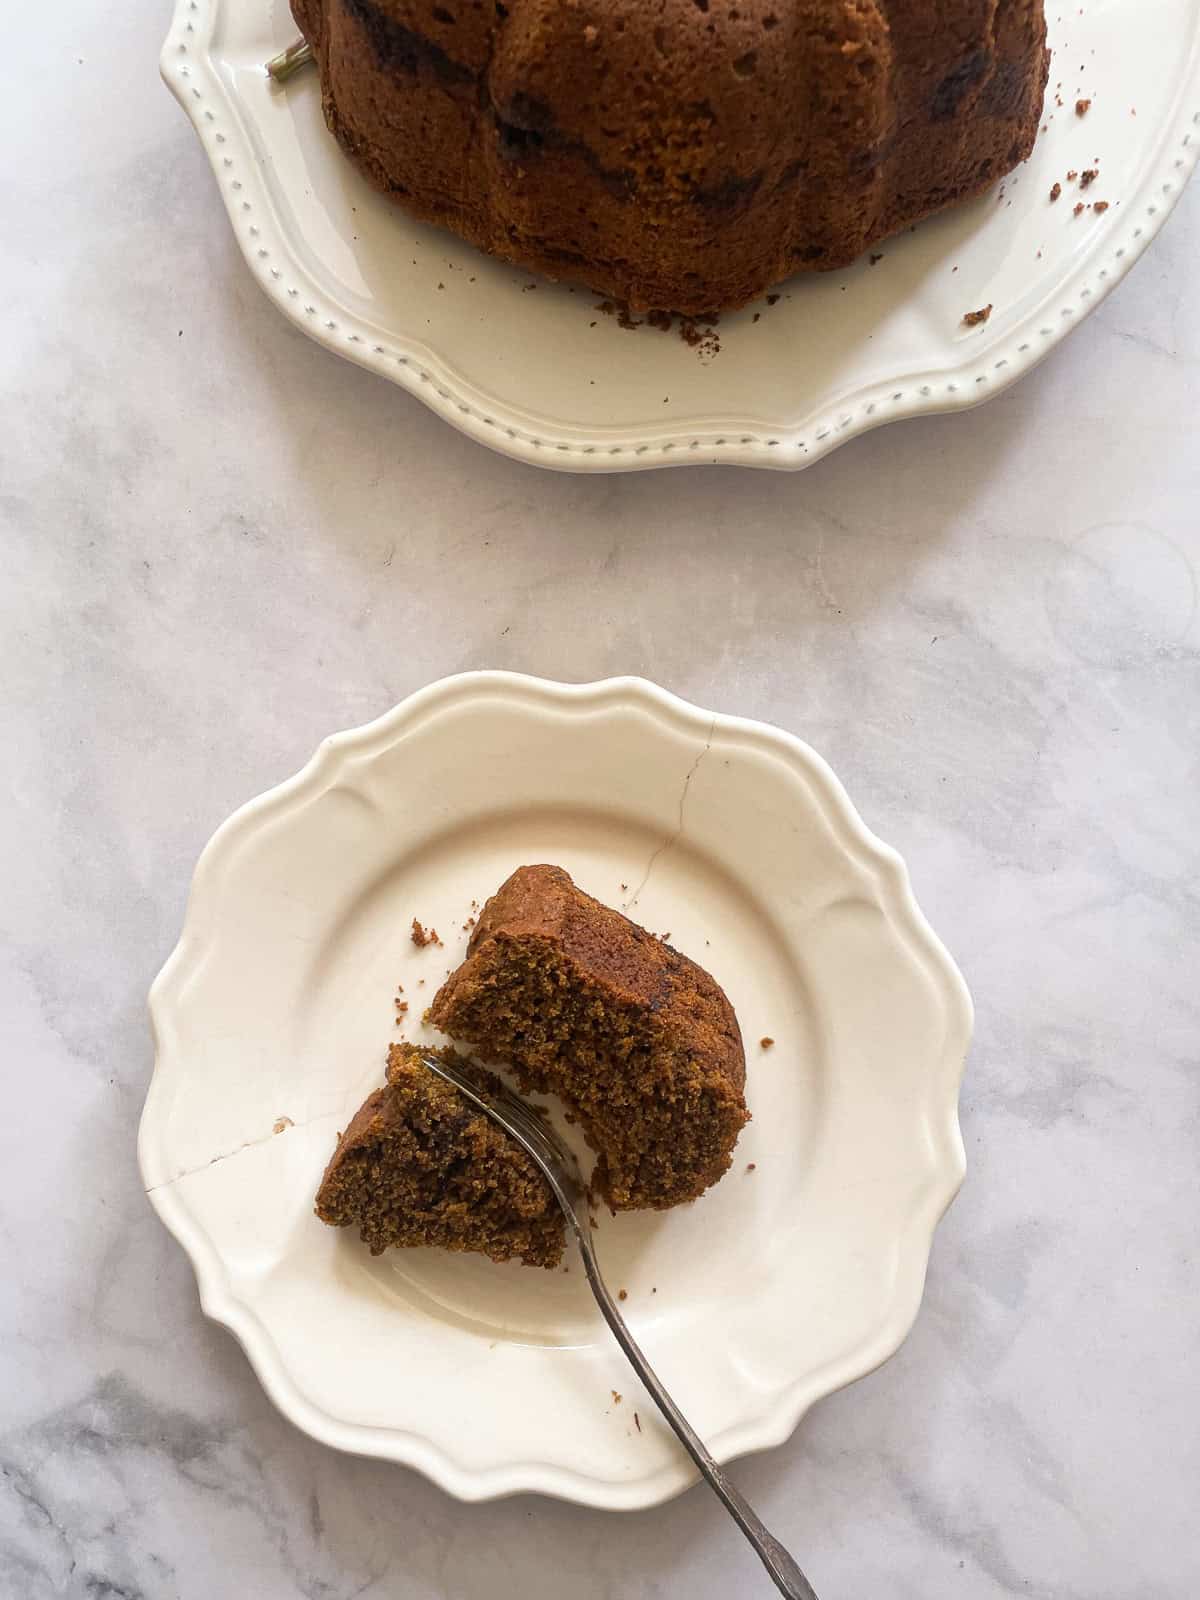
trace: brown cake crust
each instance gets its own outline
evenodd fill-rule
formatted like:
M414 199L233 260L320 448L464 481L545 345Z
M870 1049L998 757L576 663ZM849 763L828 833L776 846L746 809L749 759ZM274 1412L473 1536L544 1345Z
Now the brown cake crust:
M592 1182L615 1209L663 1208L698 1196L727 1170L738 1134L749 1116L744 1103L745 1060L739 1027L729 1000L708 973L668 944L578 889L566 872L554 865L520 867L485 905L469 942L467 960L444 982L429 1012L435 1026L478 1047L488 1058L511 1063L523 1088L559 1094L579 1120L599 1155Z
M315 1211L321 1220L332 1226L356 1226L374 1255L391 1246L433 1245L454 1251L477 1251L499 1262L519 1257L528 1265L556 1267L564 1250L564 1225L561 1212L537 1166L517 1144L421 1061L417 1047L406 1044L390 1047L386 1085L370 1094L340 1137L317 1192ZM436 1051L486 1087L497 1081L447 1049Z
M421 218L442 224L487 251L553 276L576 280L634 306L698 315L742 304L797 271L843 267L881 239L950 204L982 192L1029 155L1037 133L1048 69L1043 0L658 0L652 7L643 0L292 0L293 12L319 63L325 119L343 147L371 182Z

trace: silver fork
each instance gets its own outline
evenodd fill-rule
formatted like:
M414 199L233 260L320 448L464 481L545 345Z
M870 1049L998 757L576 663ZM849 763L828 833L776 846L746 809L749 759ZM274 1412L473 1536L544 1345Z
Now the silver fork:
M424 1063L514 1138L532 1158L548 1182L581 1253L588 1283L611 1331L662 1414L705 1479L720 1498L760 1558L777 1589L791 1600L818 1600L814 1590L788 1551L765 1527L742 1494L728 1478L672 1400L630 1332L602 1276L595 1253L584 1188L573 1156L561 1146L551 1129L522 1100L503 1087L494 1095L480 1089L455 1067L448 1066L431 1053L421 1053Z

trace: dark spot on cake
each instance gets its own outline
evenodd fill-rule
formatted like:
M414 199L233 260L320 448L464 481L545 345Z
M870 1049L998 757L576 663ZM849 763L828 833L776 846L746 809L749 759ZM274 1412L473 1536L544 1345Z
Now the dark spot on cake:
M805 165L802 160L796 159L787 164L782 171L776 183L775 188L777 192L790 187L795 184L805 170Z
M1012 119L1021 115L1028 88L1027 66L1024 60L1002 60L995 63L980 97L979 108L984 115L1000 119ZM989 65L985 57L985 72Z
M757 70L757 54L752 49L733 61L733 70L736 75L742 78L749 78L754 76Z
M963 100L986 75L992 58L987 48L977 48L940 81L934 92L931 108L931 115L935 121L949 120L956 115Z
M373 0L340 0L346 12L361 25L379 65L389 70L417 76L426 71L447 83L473 83L477 76L471 68L455 60L436 43L407 28L376 6Z

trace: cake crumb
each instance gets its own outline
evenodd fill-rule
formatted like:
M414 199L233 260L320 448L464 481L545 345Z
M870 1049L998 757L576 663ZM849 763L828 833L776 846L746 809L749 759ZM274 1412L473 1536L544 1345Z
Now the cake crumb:
M1056 181L1050 191L1049 199L1051 203L1056 202L1060 197L1062 193L1062 187L1061 183Z
M273 1133L278 1134L282 1132L287 1128L294 1126L293 1120L289 1117L285 1116L280 1116L275 1121L273 1125Z
M636 1411L633 1414L633 1419L638 1432L641 1433L642 1431L639 1417Z
M1074 216L1077 217L1081 215L1086 208L1084 202L1078 202L1075 206L1073 212Z
M622 1288L618 1291L618 1299L623 1302L627 1299L627 1293L626 1289Z
M620 1404L623 1398L620 1392L613 1390L611 1391L612 1399L614 1404Z
M747 1173L752 1172L756 1170L756 1162L751 1162L747 1164L746 1169Z
M1078 176L1078 172L1076 169L1072 169L1067 172L1067 182L1074 182Z
M1109 209L1109 202L1105 201L1095 201L1092 208L1096 214L1102 214Z
M1090 109L1092 102L1090 98L1084 98L1076 100L1075 111L1076 116L1081 118L1085 116Z
M989 303L986 307L963 314L963 323L967 326L974 327L985 323L989 320L993 310L993 305Z
M1095 180L1099 175L1098 168L1091 168L1081 172L1079 180L1079 185L1081 189L1087 189Z
M714 319L700 319L681 316L679 322L679 336L684 343L696 351L702 359L711 359L720 353L720 338L714 326L700 327L700 321L705 320L711 323Z
M773 306L778 303L781 296L777 293L766 295L766 302L768 306Z
M418 919L414 918L412 922L411 937L413 944L419 948L423 948L431 944L440 945L441 941L435 928L426 929Z
M772 1048L775 1042L773 1038L769 1036L763 1036L760 1040L760 1046L764 1051Z

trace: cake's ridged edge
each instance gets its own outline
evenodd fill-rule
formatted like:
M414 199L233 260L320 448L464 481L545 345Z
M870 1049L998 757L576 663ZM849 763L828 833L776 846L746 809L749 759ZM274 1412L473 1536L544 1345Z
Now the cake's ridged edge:
M637 307L657 306L693 315L741 304L797 270L845 266L876 242L944 206L981 192L1028 155L1037 132L1048 61L1042 0L963 0L957 36L939 16L932 34L925 0L792 0L787 7L760 0L715 11L707 0L670 0L655 12L629 0L511 0L511 10L492 1L293 0L293 10L320 64L325 115L336 136L370 181L427 220L444 224L483 249L554 276L574 279ZM703 98L656 97L633 64L686 57L698 40L703 58L687 83L708 85ZM610 54L619 62L611 76L630 79L600 106L612 129L586 95ZM567 216L576 197L586 198L577 218ZM730 141L724 124L747 134Z

